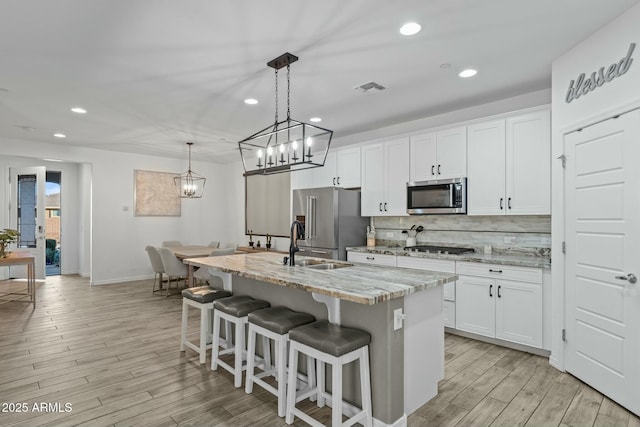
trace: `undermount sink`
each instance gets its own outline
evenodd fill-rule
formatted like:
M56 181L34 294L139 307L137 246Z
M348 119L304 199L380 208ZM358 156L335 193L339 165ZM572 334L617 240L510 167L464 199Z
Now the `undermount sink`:
M296 260L295 265L298 266L304 267L318 265L325 263L323 261L315 260Z
M325 270L339 269L340 268L348 267L352 266L352 264L340 263L317 263L319 264L309 265L307 266L312 269Z

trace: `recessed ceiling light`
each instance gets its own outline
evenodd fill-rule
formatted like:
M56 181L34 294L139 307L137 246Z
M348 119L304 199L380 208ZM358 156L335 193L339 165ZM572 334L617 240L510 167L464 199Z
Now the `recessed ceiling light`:
M245 104L252 105L258 104L258 100L251 98L247 98L249 99L245 99L244 102Z
M55 133L53 136L57 138L66 138L66 135L61 133Z
M71 108L71 111L78 114L86 114L87 112L88 111L83 108L79 107L75 107Z
M322 118L318 117L314 117L310 118L310 121L313 122L321 122L322 120Z
M459 73L459 76L462 78L467 78L475 76L477 74L477 70L473 69L465 69Z
M402 35L409 36L417 34L421 30L421 26L418 24L414 22L404 24L400 29L400 32Z

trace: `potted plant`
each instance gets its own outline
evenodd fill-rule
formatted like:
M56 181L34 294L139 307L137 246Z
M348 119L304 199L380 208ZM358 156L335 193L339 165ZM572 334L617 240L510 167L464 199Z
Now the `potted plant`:
M17 230L11 229L3 229L0 233L0 258L6 257L7 253L7 246L12 243L16 242L20 234Z

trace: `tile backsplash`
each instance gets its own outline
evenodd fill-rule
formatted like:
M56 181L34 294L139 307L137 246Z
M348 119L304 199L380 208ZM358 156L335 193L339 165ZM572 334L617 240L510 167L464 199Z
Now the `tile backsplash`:
M453 246L471 247L481 254L489 244L493 253L517 253L548 256L550 252L551 240L551 219L549 215L533 216L479 216L457 215L421 215L416 216L390 217L373 217L372 222L376 229L376 244L387 246L405 246L407 234L403 234L402 230L408 230L413 226L423 226L424 230L416 236L417 244L429 244Z

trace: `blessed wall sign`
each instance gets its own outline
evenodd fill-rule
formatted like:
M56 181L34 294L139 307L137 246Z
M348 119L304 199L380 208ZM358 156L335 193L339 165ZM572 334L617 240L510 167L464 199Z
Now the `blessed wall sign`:
M628 71L633 61L632 55L635 48L635 43L631 43L626 56L606 67L604 66L597 71L592 72L588 79L585 73L581 73L575 80L571 80L569 86L565 100L569 104L572 100L577 99L581 96L600 87L616 78L621 76Z

